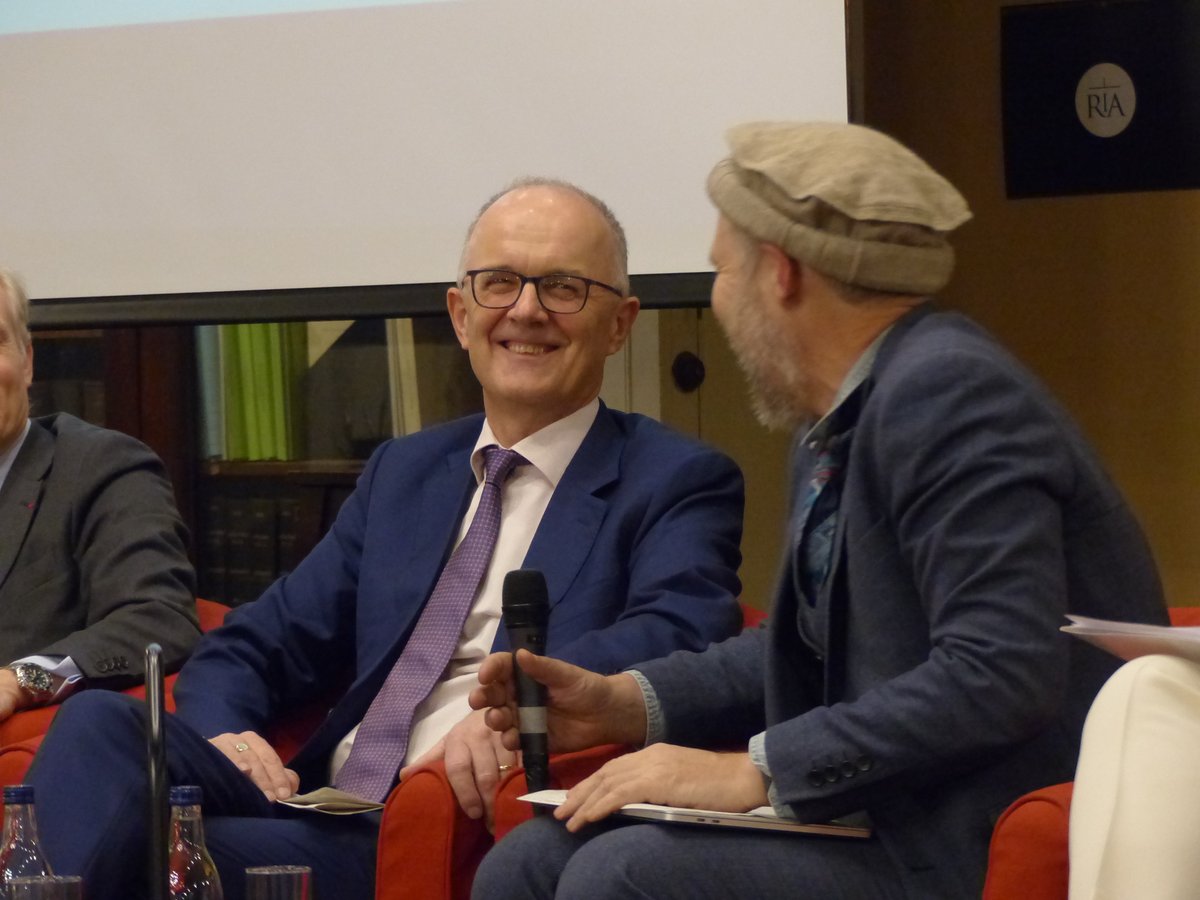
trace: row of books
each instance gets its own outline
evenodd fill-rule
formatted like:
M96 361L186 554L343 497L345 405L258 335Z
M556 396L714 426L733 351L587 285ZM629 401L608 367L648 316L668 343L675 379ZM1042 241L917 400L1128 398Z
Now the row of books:
M211 488L204 506L198 545L198 575L200 596L235 606L255 599L278 578L291 571L308 554L328 528L351 488L347 485L315 485L285 486L274 496L248 493L240 481Z

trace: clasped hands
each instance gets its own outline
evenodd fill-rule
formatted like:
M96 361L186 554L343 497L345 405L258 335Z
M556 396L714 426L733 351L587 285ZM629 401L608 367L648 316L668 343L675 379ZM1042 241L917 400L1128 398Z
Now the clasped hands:
M745 811L768 803L765 780L746 752L716 752L656 743L641 750L615 758L569 790L566 801L553 812L573 832L610 815L625 804L638 802L736 812ZM609 743L644 744L648 730L642 691L631 674L603 676L569 664L520 650L514 658L523 671L546 687L550 751L567 752ZM503 746L515 751L519 746L513 653L496 653L486 658L479 671L480 686L473 690L468 701L474 709L484 711L486 724L500 735Z

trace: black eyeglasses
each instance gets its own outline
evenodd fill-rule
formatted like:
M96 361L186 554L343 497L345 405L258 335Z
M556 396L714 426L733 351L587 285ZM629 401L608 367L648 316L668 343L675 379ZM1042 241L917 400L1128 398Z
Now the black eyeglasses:
M497 309L512 307L517 302L526 283L532 283L540 305L548 312L556 314L572 314L580 312L586 304L591 286L595 286L623 297L622 292L611 285L581 276L554 273L540 276L528 276L512 271L496 269L478 269L465 272L465 281L470 281L472 294L476 303L486 308Z

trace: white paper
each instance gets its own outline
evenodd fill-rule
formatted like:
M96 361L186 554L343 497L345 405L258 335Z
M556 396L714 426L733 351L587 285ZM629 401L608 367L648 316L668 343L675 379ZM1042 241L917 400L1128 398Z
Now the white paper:
M384 809L384 804L365 800L332 787L323 787L305 794L295 794L289 798L277 802L290 807L334 815L352 815Z

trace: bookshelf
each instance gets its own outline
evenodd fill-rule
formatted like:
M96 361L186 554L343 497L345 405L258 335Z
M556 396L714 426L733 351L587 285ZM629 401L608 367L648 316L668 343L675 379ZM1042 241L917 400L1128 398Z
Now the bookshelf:
M234 606L254 599L278 577L292 570L312 549L328 529L363 468L362 460L294 460L286 461L207 461L201 465L199 494L203 500L197 519L194 544L199 594Z
M302 359L291 368L292 393L262 391L260 383L273 380L260 369L238 386L237 399L289 404L295 442L285 455L270 447L264 454L289 458L248 459L244 450L231 454L210 426L214 416L224 419L232 404L223 376L205 379L203 328L218 336L226 326L169 325L35 331L35 380L31 390L34 416L62 411L142 439L163 458L189 531L201 596L235 605L255 597L279 575L291 570L325 534L377 444L391 437L483 408L479 389L444 314L400 320L382 319L273 323L262 328L286 329L302 349ZM243 325L239 338L258 339L254 325Z
M30 389L31 408L36 416L40 410L68 412L86 421L102 424L106 417L105 403L104 332L98 329L72 329L39 334L35 352L35 379Z
M199 429L194 553L201 595L235 605L254 599L278 577L292 570L327 532L372 451L386 439L481 409L483 400L446 316L398 320L375 318L335 321L228 324L196 328Z
M179 361L190 359L192 351L192 329L169 326L34 330L34 379L30 389L32 416L65 411L92 423L133 435L152 447L162 459L175 489L177 503L186 523L194 523L193 380L189 369Z

